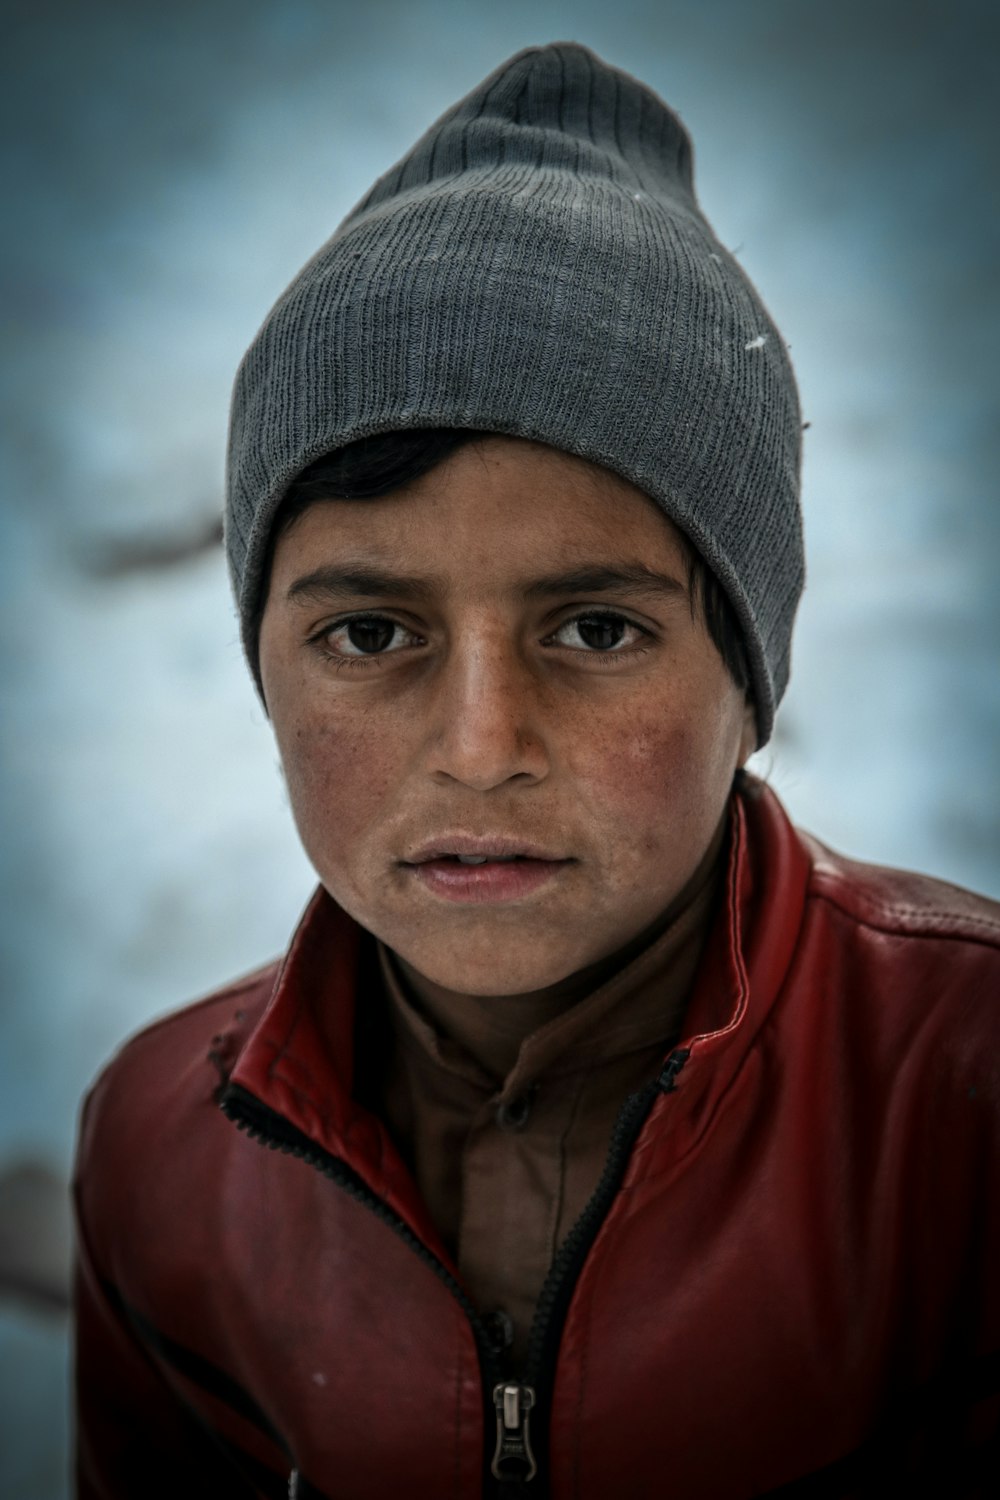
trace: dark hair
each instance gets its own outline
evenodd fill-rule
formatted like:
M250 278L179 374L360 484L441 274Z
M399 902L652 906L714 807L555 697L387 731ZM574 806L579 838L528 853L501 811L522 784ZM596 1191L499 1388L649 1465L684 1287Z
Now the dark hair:
M407 486L435 467L464 445L496 435L474 429L430 428L396 431L362 438L314 461L297 476L286 493L273 524L254 625L254 640L259 634L260 619L267 596L271 563L276 542L313 503L330 500L375 498ZM728 597L708 565L683 534L678 531L686 558L692 609L699 607L709 634L736 686L749 697L750 674L743 633Z

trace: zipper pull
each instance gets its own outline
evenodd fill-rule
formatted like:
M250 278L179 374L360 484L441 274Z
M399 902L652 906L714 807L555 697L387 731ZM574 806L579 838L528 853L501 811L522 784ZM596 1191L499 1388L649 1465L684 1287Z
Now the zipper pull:
M493 1476L501 1480L531 1480L537 1472L537 1466L530 1442L530 1412L535 1403L535 1392L532 1387L511 1382L501 1382L494 1387L493 1398L497 1416L497 1443L491 1467Z
M659 1088L665 1093L676 1092L676 1079L687 1061L690 1054L690 1049L682 1048L676 1050L669 1055L657 1081Z

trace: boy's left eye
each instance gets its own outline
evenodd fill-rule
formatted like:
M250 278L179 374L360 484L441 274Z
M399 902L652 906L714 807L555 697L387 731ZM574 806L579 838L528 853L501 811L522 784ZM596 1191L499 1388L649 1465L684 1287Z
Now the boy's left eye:
M623 647L633 646L647 634L624 617L610 612L596 612L579 615L565 622L551 637L562 644L598 652L614 652ZM569 638L575 634L576 640Z

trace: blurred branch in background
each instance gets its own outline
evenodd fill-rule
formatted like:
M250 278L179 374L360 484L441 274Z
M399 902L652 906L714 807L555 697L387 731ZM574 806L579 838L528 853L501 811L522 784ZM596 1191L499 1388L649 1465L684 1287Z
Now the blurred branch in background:
M139 572L153 571L188 563L221 546L223 537L222 520L218 518L174 535L154 531L90 547L81 556L81 566L95 578L112 579Z
M42 1162L20 1161L7 1166L0 1174L0 1298L14 1298L29 1312L47 1315L67 1313L70 1299L71 1221L68 1184Z

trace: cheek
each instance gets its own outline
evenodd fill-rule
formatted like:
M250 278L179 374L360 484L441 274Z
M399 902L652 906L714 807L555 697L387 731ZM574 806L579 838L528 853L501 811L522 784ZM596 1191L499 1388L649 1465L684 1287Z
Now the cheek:
M356 722L337 722L324 715L303 713L279 729L277 738L293 812L306 850L324 872L333 857L343 857L372 822L375 810L381 807L394 780L391 737L374 737Z
M673 724L639 719L621 737L611 764L607 769L605 794L629 810L629 821L641 825L661 820L666 806L687 800L698 759L696 737L686 724Z
M659 714L646 709L630 717L627 726L592 739L590 753L577 760L577 775L587 787L589 803L606 828L609 837L643 854L661 850L666 841L679 852L684 845L706 843L716 827L730 789L735 762L732 728L726 715L676 716L667 707Z

